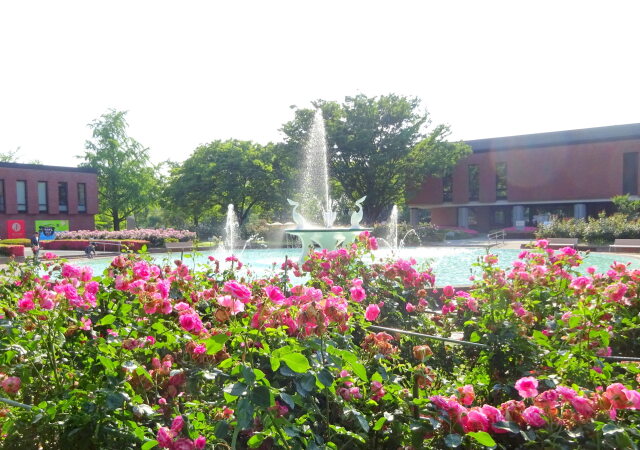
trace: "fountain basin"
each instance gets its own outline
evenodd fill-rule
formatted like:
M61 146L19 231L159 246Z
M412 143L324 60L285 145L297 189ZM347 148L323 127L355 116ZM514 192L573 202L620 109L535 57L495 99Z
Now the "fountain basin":
M318 228L316 229L289 229L284 232L299 237L302 243L302 253L299 259L300 264L311 252L311 248L313 244L317 244L321 249L334 250L344 242L351 242L362 232L366 230L370 231L372 228Z

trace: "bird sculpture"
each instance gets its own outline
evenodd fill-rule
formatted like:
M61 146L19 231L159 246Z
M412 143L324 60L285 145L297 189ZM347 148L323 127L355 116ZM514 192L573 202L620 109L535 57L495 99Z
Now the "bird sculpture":
M287 199L288 203L294 207L292 213L293 220L296 224L298 229L304 228L306 222L304 218L297 210L299 203L294 201L290 199Z
M363 209L361 204L366 199L366 195L355 202L357 210L352 213L350 221L351 223L351 228L360 228L360 223L363 217Z

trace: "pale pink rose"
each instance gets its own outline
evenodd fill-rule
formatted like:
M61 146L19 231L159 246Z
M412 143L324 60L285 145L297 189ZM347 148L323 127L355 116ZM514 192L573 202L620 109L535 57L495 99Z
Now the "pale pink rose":
M484 414L482 410L475 408L470 410L469 410L467 414L462 416L462 422L465 432L488 431L490 425L488 417Z
M21 386L21 381L19 377L12 376L4 379L1 384L2 388L6 393L10 394L14 394L18 392Z

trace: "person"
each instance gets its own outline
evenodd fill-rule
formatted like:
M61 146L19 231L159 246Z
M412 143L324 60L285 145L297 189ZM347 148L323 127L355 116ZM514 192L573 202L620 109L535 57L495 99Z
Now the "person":
M39 235L36 231L31 238L31 247L33 254L34 259L38 260L39 249L40 251L39 236Z
M85 248L85 253L88 258L92 258L95 254L96 255L95 245L93 242L89 242L91 243Z

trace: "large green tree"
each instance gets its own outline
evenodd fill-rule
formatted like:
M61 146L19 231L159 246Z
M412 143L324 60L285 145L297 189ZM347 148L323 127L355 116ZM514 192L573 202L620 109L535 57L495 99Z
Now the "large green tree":
M131 215L146 208L157 200L157 185L156 168L150 163L148 149L127 135L126 111L111 110L88 125L92 130L92 139L85 141L85 154L79 157L85 159L81 166L97 169L98 179L99 207L100 213L109 217L114 230L119 230L121 222Z
M231 140L223 141L217 140L208 144L200 146L181 164L177 165L172 169L164 194L165 201L182 211L197 226L200 220L213 209L226 208L228 204L233 204L240 224L246 221L250 213L257 209L264 211L271 209L273 200L282 197L279 193L283 184L282 178L274 168L278 166L278 154L273 143L263 146L249 141Z
M428 112L420 107L420 99L392 94L375 97L361 95L346 97L343 103L319 100L313 104L322 110L326 126L330 165L330 175L340 183L343 192L352 202L366 194L367 198L364 204L365 220L369 224L382 219L382 215L394 204L403 204L428 175L442 175L471 150L463 143L447 142L451 130L444 124L428 129L431 124ZM286 144L292 149L301 150L307 138L314 111L306 109L296 109L294 120L284 125L282 130L286 136Z

